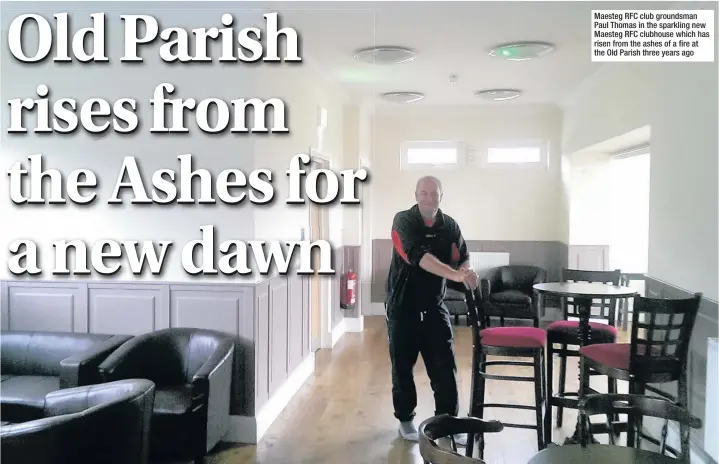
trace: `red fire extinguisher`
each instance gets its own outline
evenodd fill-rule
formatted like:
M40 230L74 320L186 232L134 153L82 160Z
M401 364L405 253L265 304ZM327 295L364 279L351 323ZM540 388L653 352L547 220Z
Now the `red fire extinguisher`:
M354 309L356 302L357 274L351 269L344 273L341 280L341 298L340 305L342 309Z

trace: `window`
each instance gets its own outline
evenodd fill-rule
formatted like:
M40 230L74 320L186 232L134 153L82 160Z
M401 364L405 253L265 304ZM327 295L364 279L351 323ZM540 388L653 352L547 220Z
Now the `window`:
M542 151L540 147L490 147L488 150L487 163L509 163L513 164L538 163L542 161Z
M407 142L402 145L401 154L401 165L403 169L440 168L451 168L462 164L463 158L463 152L459 143L443 141L422 141L420 142Z

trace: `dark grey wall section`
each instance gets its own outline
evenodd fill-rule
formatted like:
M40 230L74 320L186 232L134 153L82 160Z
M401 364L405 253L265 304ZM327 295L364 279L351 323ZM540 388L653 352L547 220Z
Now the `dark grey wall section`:
M702 302L692 335L691 348L689 355L688 376L689 408L691 413L705 421L707 359L708 338L715 338L719 336L719 306L716 301L704 298ZM658 298L686 298L694 294L648 276L646 284L646 296ZM692 430L691 441L701 448L704 448L704 429ZM658 387L676 395L676 381Z
M510 264L528 264L542 267L547 270L550 279L557 279L560 266L566 266L568 255L568 248L566 244L556 241L498 241L466 240L470 252L506 252L510 254ZM372 302L383 302L385 297L385 284L391 259L392 243L390 239L373 239L372 244L373 262L371 290Z
M304 276L277 276L253 283L227 283L215 284L91 281L0 281L0 320L3 330L63 331L85 333L109 333L135 335L170 327L193 327L218 330L234 337L236 346L234 360L231 411L232 415L253 416L310 353L309 278Z

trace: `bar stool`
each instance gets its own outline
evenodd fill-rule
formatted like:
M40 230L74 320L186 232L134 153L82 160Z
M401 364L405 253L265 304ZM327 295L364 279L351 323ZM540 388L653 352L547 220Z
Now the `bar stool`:
M643 297L638 295L634 297L631 343L596 344L581 348L580 397L584 396L588 390L587 385L590 371L593 370L616 379L629 381L629 394L643 395L648 391L667 399L682 408L688 408L687 376L688 356L690 341L702 297L702 293L695 293L693 297L680 299L666 299ZM658 446L661 441L642 433L635 435L636 423L630 415L627 426L627 445L639 447L642 438ZM687 424L682 424L680 434L682 453L686 453L689 448L689 430ZM677 382L677 396L647 384ZM667 450L679 457L681 452L667 445ZM666 436L667 427L666 423L661 435ZM591 431L591 424L584 424Z
M469 416L483 419L484 408L501 408L535 410L536 424L518 424L502 421L503 426L513 428L536 429L538 450L544 449L545 443L543 434L542 417L545 384L544 353L546 341L546 330L534 327L495 327L487 328L481 305L476 304L482 299L476 297L473 291L466 291L473 338L473 352L470 409ZM534 383L535 405L529 405L498 403L485 403L485 379L518 382L530 382ZM489 374L486 370L488 366L530 366L535 369L532 377ZM487 355L496 356L529 358L533 361L500 360L486 361ZM484 447L484 433L478 433L478 445L479 457L483 459ZM474 440L467 440L467 451L471 454Z
M566 400L565 397L578 397L578 392L566 392L567 357L580 357L579 349L571 349L567 347L581 345L578 320L569 320L569 318L579 318L575 303L567 298L561 298L561 307L563 314L563 319L552 323L547 327L547 382L546 410L544 420L544 434L547 441L551 441L552 433L552 419L551 415L553 406L557 407L556 426L562 427L563 407L572 407L576 400ZM599 319L607 322L590 322L592 333L592 343L614 343L618 334L615 325L617 299L605 298L592 307L592 319ZM594 271L560 268L560 281L603 283L614 285L618 285L621 278L621 270L607 271ZM559 383L557 395L553 394L553 363L554 355L558 355L560 359ZM608 377L608 393L617 393L616 379ZM554 349L555 344L561 345L560 349ZM590 375L598 375L597 371Z

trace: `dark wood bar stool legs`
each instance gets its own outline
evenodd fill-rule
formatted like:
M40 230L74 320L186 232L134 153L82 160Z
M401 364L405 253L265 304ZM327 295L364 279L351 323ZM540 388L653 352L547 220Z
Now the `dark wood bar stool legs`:
M579 358L579 348L585 344L602 343L612 343L616 341L617 333L615 326L615 319L617 302L617 298L601 298L596 304L592 298L560 297L563 319L550 324L547 328L547 402L544 420L544 436L549 443L552 437L552 407L556 407L556 426L561 427L563 423L563 411L564 407L577 408L578 404L579 392L566 392L567 357ZM569 282L601 283L615 286L620 283L621 271L592 271L560 268L560 282ZM584 340L580 328L580 322L569 318L579 318L582 310L589 313L591 319L600 319L604 322L590 322L586 332L591 332L591 336ZM553 392L553 361L556 354L560 359L558 392ZM608 377L607 393L617 393L616 379ZM598 375L596 371L590 371L590 375ZM557 350L554 345L560 345ZM569 348L576 345L575 349Z
M501 421L504 427L514 428L535 429L537 433L537 445L540 452L545 446L543 420L543 414L546 382L544 356L546 340L546 332L542 329L531 327L500 327L484 328L485 322L481 308L477 311L476 300L472 292L467 292L467 297L473 334L473 358L472 381L469 416L483 419L485 408L501 408L535 410L535 424L518 424ZM498 403L485 403L485 388L487 379L511 382L534 382L534 405ZM524 366L533 368L533 376L517 376L493 374L488 372L490 366ZM528 358L532 361L502 360L487 360L488 356ZM482 459L484 452L484 436L480 433L477 440L479 456ZM468 441L468 453L472 453L473 441Z

